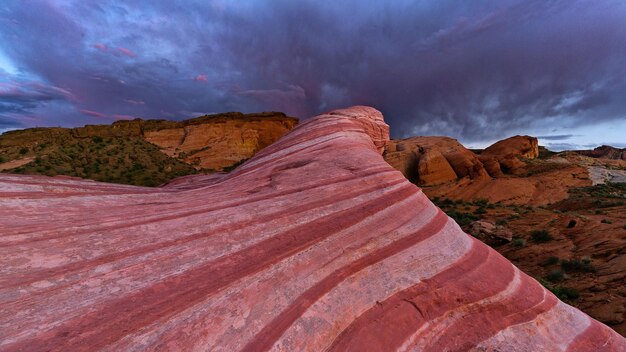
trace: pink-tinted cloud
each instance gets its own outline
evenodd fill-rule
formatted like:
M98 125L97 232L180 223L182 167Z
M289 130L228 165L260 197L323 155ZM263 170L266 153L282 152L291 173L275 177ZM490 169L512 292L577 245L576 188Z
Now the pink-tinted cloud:
M131 120L135 118L135 117L128 115L119 114L115 114L111 116L111 117L116 120Z
M128 56L133 58L137 56L134 52L129 49L122 47L118 47L118 51L124 55Z
M82 112L81 113L89 116L101 118L105 118L109 117L105 114L90 110L82 109L78 111Z
M95 48L103 52L107 52L108 50L107 46L105 44L99 43L97 43L93 45Z
M145 105L145 102L141 100L135 100L129 99L125 99L124 101L130 104L137 105Z
M201 74L197 75L194 79L195 81L202 82L207 82L208 80L206 76L207 75Z

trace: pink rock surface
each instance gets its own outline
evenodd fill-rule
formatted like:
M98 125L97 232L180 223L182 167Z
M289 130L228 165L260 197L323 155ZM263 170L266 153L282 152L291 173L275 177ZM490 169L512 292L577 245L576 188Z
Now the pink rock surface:
M356 106L310 119L228 175L187 177L156 189L107 184L90 181L0 174L0 351L135 351L139 350L300 351L478 350L483 351L625 351L626 341L614 331L565 304L493 250L464 233L417 188L384 162L380 154L388 138L388 128L377 109Z

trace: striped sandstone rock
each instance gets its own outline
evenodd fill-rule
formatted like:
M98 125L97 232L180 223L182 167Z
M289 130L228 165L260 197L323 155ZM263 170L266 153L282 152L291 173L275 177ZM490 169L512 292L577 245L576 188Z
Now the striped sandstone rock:
M98 183L94 181L0 174L0 351L83 351L198 350L225 351L381 351L404 350L443 351L467 350L490 351L625 351L626 341L614 331L565 304L493 250L464 233L416 187L382 160L381 153L388 139L388 128L379 111L366 107L354 107L311 118L229 174L187 177L156 189Z

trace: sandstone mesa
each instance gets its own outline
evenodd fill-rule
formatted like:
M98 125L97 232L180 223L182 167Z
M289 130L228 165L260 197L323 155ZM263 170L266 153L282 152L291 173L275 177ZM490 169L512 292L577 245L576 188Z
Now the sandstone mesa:
M389 139L387 126L378 110L359 106L324 114L304 122L228 175L188 176L155 189L49 177L0 174L0 308L0 350L121 350L312 351L452 350L529 351L626 351L626 340L612 330L562 302L488 246L467 235L415 186L385 162L381 154ZM450 167L456 172L483 173L465 160L462 152L452 152ZM427 156L441 164L442 151Z

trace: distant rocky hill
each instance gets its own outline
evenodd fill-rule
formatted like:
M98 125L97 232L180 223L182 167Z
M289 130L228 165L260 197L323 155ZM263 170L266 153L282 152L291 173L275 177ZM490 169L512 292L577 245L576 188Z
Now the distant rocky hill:
M73 176L108 182L155 186L179 176L197 173L229 170L272 143L295 126L299 120L277 112L246 114L234 112L200 117L183 121L147 120L118 121L110 125L90 125L78 128L35 128L8 132L0 136L0 171L14 173Z
M626 160L626 148L617 148L610 146L603 145L592 150L578 150L573 152L586 156L596 158L602 158L616 160Z

